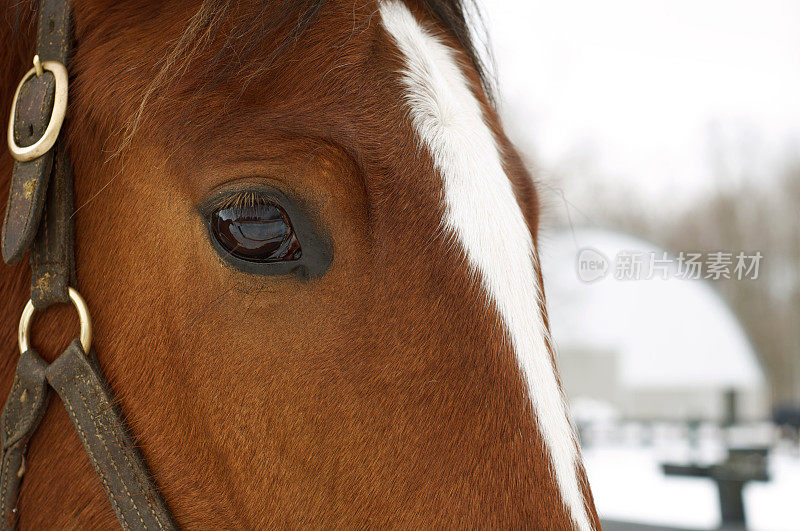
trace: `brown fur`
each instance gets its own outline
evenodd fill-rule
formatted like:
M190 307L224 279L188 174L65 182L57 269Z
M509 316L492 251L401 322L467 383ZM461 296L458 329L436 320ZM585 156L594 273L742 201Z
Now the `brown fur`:
M198 7L193 1L74 0L76 51L71 67L70 109L66 128L76 176L76 247L79 287L93 312L96 352L156 479L180 525L191 528L334 527L530 527L561 530L569 527L512 351L500 338L498 316L468 273L463 259L437 229L442 213L432 160L420 152L402 106L394 45L381 27L375 2L328 2L303 34L252 79L239 69L210 80L198 74L213 58L240 17L254 16L259 7L243 1L207 42L172 66L182 69L152 92L137 122L138 106ZM215 190L250 181L271 183L306 203L333 240L335 260L327 275L315 281L246 275L223 264L211 247L196 207ZM31 444L20 504L22 528L102 528L116 526L114 516L60 402L56 398ZM1 313L0 332L6 351L0 363L0 397L7 394L16 361L16 322L27 297L28 267L1 265L0 290L8 302ZM477 72L464 62L506 156L506 165L534 236L538 221L535 189L480 88ZM78 328L70 308L56 308L37 318L33 343L51 360ZM33 52L33 31L24 31L17 50L0 50L4 74L0 101L6 121L12 91ZM270 39L246 42L248 57L269 56L282 39L279 31ZM0 201L7 193L12 158L0 154ZM111 157L133 124L137 127L117 157ZM586 504L593 522L598 521L587 485ZM3 25L3 43L11 38Z

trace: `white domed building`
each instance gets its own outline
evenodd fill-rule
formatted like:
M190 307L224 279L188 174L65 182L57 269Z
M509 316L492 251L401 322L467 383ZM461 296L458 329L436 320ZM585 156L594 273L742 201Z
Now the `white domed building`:
M629 420L703 420L720 422L726 418L726 396L734 393L738 420L757 420L768 418L769 404L766 381L756 355L739 322L709 281L683 278L677 259L650 243L619 233L595 229L565 230L540 234L539 245L552 334L565 391L575 414L580 416L582 407L588 409L587 414L615 415ZM631 256L639 256L638 271L632 260Z

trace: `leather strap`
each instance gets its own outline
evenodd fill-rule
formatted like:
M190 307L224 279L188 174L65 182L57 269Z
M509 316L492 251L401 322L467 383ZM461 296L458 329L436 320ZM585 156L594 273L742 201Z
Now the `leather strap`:
M67 349L47 370L47 379L63 401L68 413L78 432L89 458L124 529L177 529L175 523L125 425L95 359L90 360L83 352L80 341L75 340Z
M38 23L37 40L37 52L42 61L55 60L67 65L68 60L71 49L71 6L69 0L41 0Z
M2 253L4 261L9 264L17 263L24 255L30 247L38 229L51 173L53 160L53 149L38 158L27 162L15 161L12 175L10 191L6 209L2 233ZM17 144L23 147L33 145L44 133L52 111L55 91L55 80L52 72L46 71L42 76L30 78L21 89L15 115L14 134Z
M55 150L51 150L39 158L26 162L15 161L10 192L5 214L2 235L2 255L6 263L12 264L18 262L29 248L37 231L43 208ZM14 117L14 136L18 145L24 147L32 145L42 136L49 122L52 111L55 92L55 78L51 72L45 71L42 75L31 77L21 89L17 104L17 111ZM37 40L37 53L42 61L56 60L66 65L70 50L70 8L68 0L50 2L42 0L40 4Z
M18 511L16 506L21 482L25 472L25 457L28 442L37 428L46 411L49 398L49 387L46 380L47 363L33 350L27 350L19 359L11 391L5 405L0 422L2 453L2 461L0 465L0 515L2 515L2 529L13 529L16 525Z
M75 281L74 273L72 217L72 176L64 141L58 141L53 148L38 158L27 162L15 161L2 232L2 254L6 263L17 263L33 244L31 289L34 306L41 309L53 303L69 301L67 286ZM44 415L49 395L49 388L45 376L46 364L32 349L20 356L13 386L2 413L2 461L0 465L0 512L3 529L14 528L17 514L16 503L24 471L24 462L27 443ZM46 70L41 76L33 76L21 87L14 118L14 136L19 146L31 146L43 135L52 114L55 92L55 77ZM52 1L41 0L37 36L37 53L42 61L54 60L66 65L70 51L70 6L68 0Z
M31 287L31 299L36 309L43 309L52 304L69 301L68 287L76 284L74 260L73 191L73 177L69 157L63 142L58 142L54 148L56 150L51 180L47 193L47 199L40 227L31 252L30 260L32 268Z
M75 284L74 258L73 199L73 184L72 169L62 134L50 152L53 159L50 180L43 214L30 257L32 267L31 288L31 298L36 309L43 309L51 304L69 302L67 286ZM71 5L69 0L42 0L40 4L39 22L37 36L37 51L41 60L57 60L67 67L71 48Z
M101 480L102 485L123 529L130 530L164 529L171 530L178 528L127 428L122 415L103 376L96 358L85 354L77 338L50 366L32 349L25 352L20 358L11 392L6 402L0 422L2 451L2 461L0 465L0 525L3 530L15 529L18 513L16 504L25 469L25 455L28 443L46 412L51 387L58 393L77 431L91 463Z
M178 529L127 428L95 357L84 354L80 341L76 339L59 358L49 366L32 350L23 353L18 363L15 379L0 420L2 455L0 459L0 524L3 530L15 528L17 516L16 504L24 469L26 445L44 416L51 386L59 394L118 518L124 529ZM60 137L47 153L29 162L15 162L10 191L2 232L2 254L6 263L16 263L31 246L31 298L35 309L43 309L52 304L69 301L68 286L75 284L73 229L73 177L65 142ZM18 146L32 146L43 134L50 120L55 96L55 78L49 71L28 79L20 91L14 122L14 136ZM37 51L41 61L55 60L66 66L70 51L70 0L40 0Z

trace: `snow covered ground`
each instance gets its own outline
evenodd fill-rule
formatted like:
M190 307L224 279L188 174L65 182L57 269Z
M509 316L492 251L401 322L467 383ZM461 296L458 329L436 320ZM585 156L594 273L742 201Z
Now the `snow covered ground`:
M694 529L716 529L721 523L716 485L711 479L667 477L661 472L661 462L715 462L725 455L721 431L707 425L699 430L696 444L688 444L685 428L677 426L663 426L645 430L634 424L613 432L595 433L585 441L584 458L598 511L603 519ZM771 480L766 483L752 482L745 487L744 496L749 529L769 531L800 531L800 519L797 515L797 505L800 500L800 448L788 442L774 442L768 463ZM769 427L762 426L746 433L746 439L760 439L769 434Z

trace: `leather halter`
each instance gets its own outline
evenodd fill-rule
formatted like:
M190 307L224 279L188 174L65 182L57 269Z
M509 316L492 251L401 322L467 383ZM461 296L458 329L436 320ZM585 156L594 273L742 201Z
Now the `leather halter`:
M18 520L17 499L24 474L27 445L43 418L53 389L62 400L123 529L177 529L175 522L130 434L91 346L91 324L86 304L76 290L73 236L73 174L65 144L59 134L66 110L68 90L67 66L71 41L69 0L40 0L35 66L25 75L16 93L9 124L8 143L15 161L2 233L2 255L7 264L17 263L29 249L32 270L31 297L20 322L20 355L14 380L0 419L2 458L0 465L0 527L13 530ZM81 320L81 335L49 366L28 343L28 333L33 312L73 300Z

